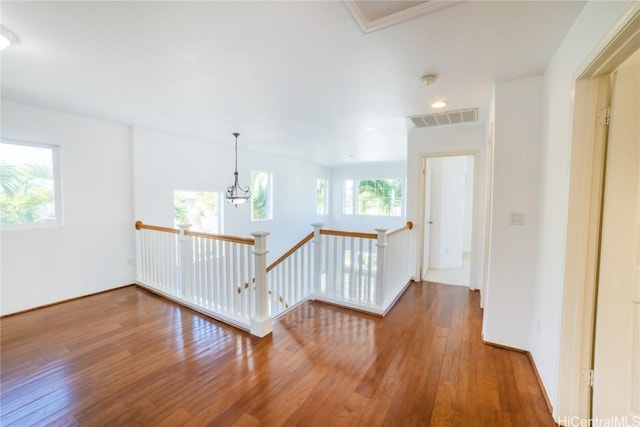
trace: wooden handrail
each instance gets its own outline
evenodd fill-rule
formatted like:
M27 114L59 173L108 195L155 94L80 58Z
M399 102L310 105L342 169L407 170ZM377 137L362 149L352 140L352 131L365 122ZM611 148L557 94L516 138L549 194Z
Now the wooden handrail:
M255 240L250 238L244 238L235 236L223 235L199 232L185 230L185 235L189 236L198 237L208 238L216 240L226 241L235 243L251 245L255 245ZM136 221L135 226L136 230L145 229L164 232L176 234L181 233L178 229L144 224L140 221Z
M346 237L365 238L373 239L377 239L377 235L373 233L351 232L337 230L333 230L321 229L320 234Z
M413 226L413 224L411 221L407 221L407 223L403 226L392 230L387 233L387 237L389 237L400 232L406 230L404 229L412 230Z
M210 238L216 240L226 241L235 243L251 245L255 245L255 240L250 238L236 237L238 236L223 235L190 231L185 231L185 235L197 237Z
M150 225L143 224L142 221L136 221L135 226L136 230L147 229L149 230L165 232L170 233L179 234L179 230L174 228L170 228L158 226Z
M314 233L312 232L305 237L283 255L270 265L267 267L266 272L269 272L278 265L309 241L314 237Z

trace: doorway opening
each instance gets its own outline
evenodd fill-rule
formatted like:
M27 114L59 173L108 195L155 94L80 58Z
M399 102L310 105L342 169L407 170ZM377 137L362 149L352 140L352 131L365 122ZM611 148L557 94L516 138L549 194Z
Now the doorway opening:
M470 286L470 266L472 242L474 163L474 155L430 156L423 159L424 181L424 233L422 257L421 280L451 285Z

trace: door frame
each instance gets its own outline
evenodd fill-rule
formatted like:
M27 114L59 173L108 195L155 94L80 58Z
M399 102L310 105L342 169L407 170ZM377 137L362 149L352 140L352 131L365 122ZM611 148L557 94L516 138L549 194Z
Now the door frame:
M558 419L576 416L582 419L592 419L591 390L589 383L589 374L593 367L593 350L594 342L598 259L600 246L600 231L604 185L604 170L607 129L605 118L610 94L609 75L640 46L640 4L636 3L631 6L606 38L585 60L574 82L575 95L574 102L569 194L562 317L557 411Z
M477 204L479 179L477 179L478 163L479 158L477 150L460 150L456 151L442 151L425 153L421 155L420 160L421 173L418 174L419 180L418 186L419 198L419 220L416 228L418 239L418 269L419 279L422 280L422 271L425 247L425 237L424 239L426 216L426 175L427 159L432 158L468 156L473 157L474 165L473 194L473 208L471 238L471 253L474 254L475 235L476 228L481 225L476 222L477 214L475 208ZM470 274L469 289L475 290L481 288L474 286L473 279L472 268Z

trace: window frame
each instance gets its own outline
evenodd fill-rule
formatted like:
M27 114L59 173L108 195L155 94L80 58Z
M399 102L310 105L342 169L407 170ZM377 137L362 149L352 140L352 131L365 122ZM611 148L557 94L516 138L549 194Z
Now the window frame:
M19 230L32 229L55 228L64 226L63 192L61 164L61 146L59 145L29 141L3 137L0 137L0 144L16 145L50 150L51 154L53 187L53 198L55 217L55 221L45 222L31 222L11 224L4 224L0 222L0 228L3 230Z

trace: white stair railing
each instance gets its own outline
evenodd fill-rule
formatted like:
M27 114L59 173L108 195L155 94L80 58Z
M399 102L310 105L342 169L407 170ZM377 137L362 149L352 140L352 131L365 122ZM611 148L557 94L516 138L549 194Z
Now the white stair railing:
M407 253L409 233L413 226L410 221L404 226L391 231L382 228L376 229L376 234L321 229L322 225L314 224L316 231L314 240L318 269L316 273L314 299L376 314L384 315L402 293L410 281L409 258Z
M269 287L269 311L272 316L278 316L309 297L312 292L314 280L314 255L312 239L315 235L312 233L306 236L286 253L268 267L267 271Z
M189 226L181 226L177 229L146 225L138 220L137 225L137 282L143 287L203 313L262 337L271 332L272 318L309 298L381 315L388 311L406 288L411 278L408 249L409 233L413 226L411 222L395 230L377 229L375 234L322 229L323 224L313 224L314 230L274 263L267 267L266 263L267 247L266 240L268 232L253 232L254 239L194 232L188 230Z
M359 309L367 309L367 307L374 306L377 292L376 286L377 262L378 249L375 244L376 235L372 233L361 233L332 230L320 230L320 235L324 237L320 242L322 261L321 283L314 297L318 299Z
M405 226L389 231L378 229L378 245L383 244L384 246L383 259L378 258L378 262L383 265L381 306L385 312L389 310L404 291L409 283L412 277L409 260L409 232L413 227L413 223L409 221ZM380 248L378 252L380 255Z
M188 224L177 229L146 225L138 221L135 226L138 232L138 244L137 281L140 285L175 301L208 315L240 328L248 330L254 335L263 336L271 332L271 322L266 303L261 304L262 295L266 293L266 237L268 233L253 233L254 239L194 232L188 230ZM255 292L241 292L249 288L255 289Z

